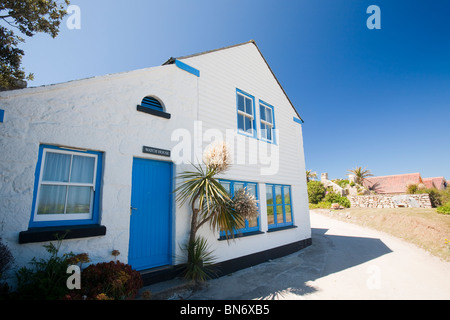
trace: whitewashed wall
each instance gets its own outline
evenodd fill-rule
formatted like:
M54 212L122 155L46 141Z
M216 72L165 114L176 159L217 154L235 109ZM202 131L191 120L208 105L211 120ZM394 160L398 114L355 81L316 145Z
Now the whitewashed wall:
M101 224L108 228L105 236L63 241L61 252L88 253L93 263L114 259L110 252L115 249L120 251L119 260L127 262L129 234L132 166L133 157L138 157L161 160L171 160L166 158L141 153L143 145L170 149L177 143L171 141L171 133L179 128L193 129L193 120L197 113L197 84L198 78L174 66L165 66L87 79L67 83L0 93L0 105L5 111L5 120L0 125L0 235L13 253L17 267L24 265L34 257L45 257L46 253L42 243L17 244L19 232L28 230L33 197L34 174L37 162L39 145L43 143L105 152L104 158L101 205ZM136 107L146 95L155 95L161 99L173 117L169 120L136 111ZM189 217L186 209L177 208L177 226L186 226ZM185 236L182 231L177 230L177 237ZM184 166L180 165L176 169L183 170ZM179 246L174 242L174 248Z

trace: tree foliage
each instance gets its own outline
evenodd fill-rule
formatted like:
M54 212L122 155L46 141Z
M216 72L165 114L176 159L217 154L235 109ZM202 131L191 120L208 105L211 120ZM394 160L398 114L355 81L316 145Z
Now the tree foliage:
M355 180L356 183L362 185L363 181L368 177L373 176L373 175L370 170L366 170L366 168L362 169L362 167L357 167L347 171L355 175L356 179Z
M69 5L69 0L64 0L62 4L54 0L0 0L0 18L3 22L0 26L0 87L4 88L13 89L19 87L21 82L25 80L33 80L33 73L26 75L21 66L22 58L25 54L23 50L19 48L19 44L25 41L21 36L15 34L16 29L23 35L31 37L38 33L46 33L50 35L54 38L58 35L60 24L63 18L67 13L65 7Z
M307 189L308 193L309 203L316 204L320 202L325 197L326 191L325 187L323 185L320 181L309 181L307 184Z

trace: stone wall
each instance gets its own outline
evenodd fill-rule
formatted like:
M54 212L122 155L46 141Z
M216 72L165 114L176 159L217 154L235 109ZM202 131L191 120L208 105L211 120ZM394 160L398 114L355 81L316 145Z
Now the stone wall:
M432 208L431 200L430 199L429 194L403 194L401 195L375 195L353 196L347 196L350 201L352 208L356 207L367 208L396 208L401 207L428 208Z

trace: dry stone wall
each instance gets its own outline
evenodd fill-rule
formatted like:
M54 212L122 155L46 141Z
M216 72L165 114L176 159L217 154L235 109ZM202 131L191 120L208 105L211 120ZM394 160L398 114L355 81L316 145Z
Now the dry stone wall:
M430 199L429 194L403 194L401 195L375 195L353 196L347 196L350 201L352 208L356 207L365 208L396 208L400 207L415 208L432 208L431 200Z

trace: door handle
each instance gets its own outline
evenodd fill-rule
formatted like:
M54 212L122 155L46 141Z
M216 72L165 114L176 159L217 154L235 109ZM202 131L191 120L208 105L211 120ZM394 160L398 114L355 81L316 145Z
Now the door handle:
M130 207L130 217L132 214L133 210L136 210L137 212L138 209L131 206Z

